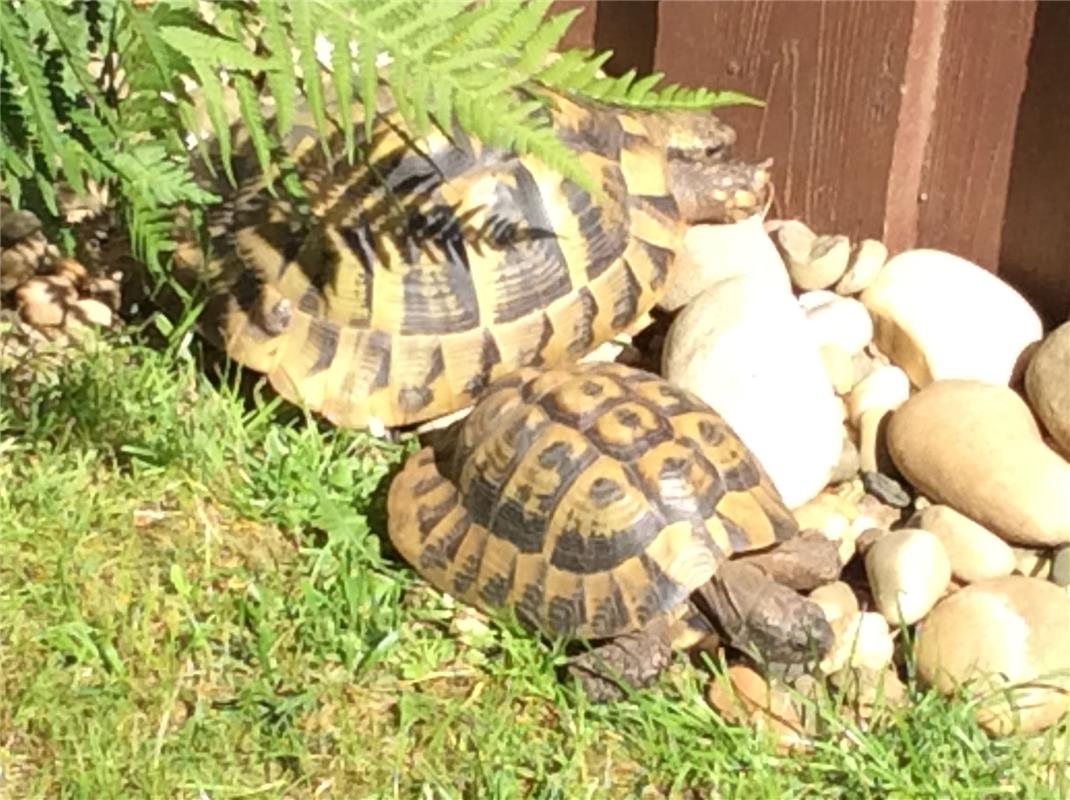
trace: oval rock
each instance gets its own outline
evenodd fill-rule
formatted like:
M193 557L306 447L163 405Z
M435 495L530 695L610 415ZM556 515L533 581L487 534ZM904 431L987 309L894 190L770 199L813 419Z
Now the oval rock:
M887 446L892 459L902 474L923 494L956 509L1010 543L1036 547L1052 547L1070 542L1070 464L1043 443L1030 409L1012 389L977 381L945 380L928 385L895 411L887 427Z
M1070 596L1055 585L1035 578L1008 576L972 584L942 600L919 627L916 646L917 671L922 681L948 695L964 684L978 701L978 722L992 733L1035 732L1056 723L1065 713L1070 703Z
M1038 314L1019 293L987 270L954 254L932 249L918 249L901 253L888 261L870 286L860 296L874 319L876 344L906 371L915 385L924 386L936 380L955 378L979 380L1006 385L1015 377L1020 355L1028 345L1042 337L1042 326Z

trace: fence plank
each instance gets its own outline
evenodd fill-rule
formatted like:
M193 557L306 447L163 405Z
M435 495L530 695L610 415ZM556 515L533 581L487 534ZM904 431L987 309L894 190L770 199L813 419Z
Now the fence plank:
M1026 62L1036 3L1028 2L950 2L942 46L936 102L919 195L917 245L950 250L994 270L999 260L1000 239L1018 105L1025 82Z
M1022 291L1042 313L1051 326L1070 319L1070 80L1070 3L1045 3L1037 7L1034 39L1028 60L1028 78L1018 118L1006 212L1003 222L999 274Z
M740 152L747 157L772 155L778 192L773 214L804 218L816 231L880 237L883 231L887 179L895 138L902 78L913 13L912 3L878 1L861 3L762 0L747 3L661 2L655 68L665 71L672 80L746 91L767 101L764 109L726 109L722 115L740 131Z

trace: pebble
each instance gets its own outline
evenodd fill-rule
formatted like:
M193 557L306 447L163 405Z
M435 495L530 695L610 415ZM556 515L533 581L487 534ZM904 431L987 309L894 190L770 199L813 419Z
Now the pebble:
M904 528L886 534L873 543L865 553L866 572L877 609L891 625L911 625L926 615L944 593L951 580L951 570L949 558L939 538L924 529Z
M1066 545L1056 550L1052 558L1051 565L1050 580L1058 586L1066 587L1070 586L1070 545Z
M862 415L870 409L894 410L904 403L910 397L910 382L905 372L894 365L880 365L857 383L852 389L848 397L848 420L857 425Z
M121 289L117 278L111 277L98 277L90 280L87 286L87 291L90 298L101 301L114 312L118 312L121 304Z
M1029 408L1012 389L976 381L946 380L926 386L895 411L887 427L888 450L899 471L916 489L933 500L951 506L1012 544L1050 548L1070 541L1070 464L1043 443Z
M879 240L865 239L855 245L847 271L835 286L835 291L839 294L844 296L857 294L870 286L874 281L887 260L888 252L887 247Z
M71 309L71 317L79 322L107 328L112 326L114 319L112 310L101 301L90 298L84 298L73 302Z
M1053 440L1056 448L1065 456L1070 458L1070 321L1064 323L1049 334L1037 348L1029 362L1025 375L1025 390L1032 408Z
M829 492L822 492L821 494L793 510L793 514L801 530L811 529L820 531L826 538L836 541L840 539L858 513L857 508L849 501Z
M852 298L846 298L827 291L813 291L800 296L799 302L806 312L809 328L819 345L835 346L852 356L857 353L862 352L872 339L874 329L869 313L862 303Z
M952 575L965 584L1012 574L1015 568L1015 554L1011 547L989 530L948 506L937 504L926 507L914 515L909 524L931 532L939 538L950 560Z
M851 252L850 240L844 235L822 235L814 239L808 253L798 253L802 259L796 259L796 254L792 254L786 259L789 273L793 284L801 291L806 291L830 287L837 283L847 270ZM777 231L779 241L785 229Z
M817 346L806 333L804 315L790 291L749 276L726 279L700 294L679 313L667 333L662 359L662 374L671 382L693 392L717 410L759 459L789 507L797 507L818 494L827 483L841 455L843 431L839 404L827 378Z
M77 297L73 285L69 279L59 276L38 276L30 279L16 290L15 297L20 316L27 324L39 327L53 327L62 325L66 318L69 306Z
M852 365L854 373L853 385L857 385L860 382L868 377L881 366L863 350L852 355Z
M668 311L679 310L703 291L724 280L737 276L748 275L777 287L790 291L790 282L779 253L763 226L760 214L755 214L740 222L728 224L704 224L689 226L684 235L683 246L677 256L666 287L658 302L659 307Z
M888 409L874 408L865 411L858 420L859 464L861 472L888 473L895 473L896 469L887 450L886 424L892 412Z
M860 465L858 448L849 435L844 435L841 448L840 458L830 475L829 482L833 484L840 484L851 480L858 475Z
M816 588L807 596L821 608L827 620L831 624L842 618L847 618L859 613L859 604L856 596L847 583L843 581L836 581Z
M1013 547L1012 552L1015 562L1014 571L1021 575L1046 580L1051 575L1052 567L1052 558L1046 551L1024 547Z
M707 702L726 719L737 724L747 724L759 731L767 731L775 737L779 750L786 751L804 749L809 746L804 727L788 691L778 686L772 686L755 670L745 664L735 664L728 667L727 676L714 677L707 688Z
M890 534L890 530L875 527L873 528L867 528L858 533L856 540L856 545L858 552L865 556L875 543Z
M865 668L879 671L891 663L894 653L894 643L887 620L880 614L872 612L859 612L839 618L832 626L835 638L828 654L819 666L822 672L830 675L849 668Z
M911 505L910 495L905 491L899 482L885 474L874 471L862 471L861 476L866 491L884 503L896 508L905 508Z
M1040 317L1019 293L993 274L959 256L937 250L921 249L904 252L891 259L861 296L875 323L874 342L902 368L916 386L923 387L936 380L958 378L1006 385L1016 377L1018 359L1027 346L1042 336Z
M893 666L887 666L882 669L871 669L863 667L856 667L842 670L830 676L830 680L842 695L843 701L853 709L859 719L873 721L880 717L882 712L905 705L908 699L906 688Z
M779 220L765 223L765 227L770 234L772 240L782 259L783 267L787 269L789 275L794 271L807 264L817 236L806 224L799 220Z
M90 275L86 267L80 262L75 259L67 257L59 259L52 268L52 274L63 277L67 279L75 286L81 287L89 280Z
M978 722L993 734L1030 733L1054 725L1066 712L1070 702L1070 595L1051 583L1014 575L971 584L941 601L918 628L915 651L917 671L922 682L950 695L961 683L977 701Z
M835 345L821 345L820 354L828 379L837 395L847 395L850 391L854 384L855 371L851 354Z
M866 493L858 502L859 514L865 517L877 520L879 524L875 527L890 528L900 521L903 515L902 510L889 505L873 495Z

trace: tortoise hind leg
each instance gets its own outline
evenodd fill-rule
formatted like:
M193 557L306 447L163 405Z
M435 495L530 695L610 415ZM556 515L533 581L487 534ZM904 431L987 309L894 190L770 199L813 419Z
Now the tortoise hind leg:
M582 691L592 702L602 703L623 699L629 689L643 688L651 684L655 679L671 662L670 622L666 615L660 615L640 630L616 637L601 645L572 658L566 667L566 673L576 678Z
M818 605L790 588L774 580L755 564L741 560L723 562L713 578L693 595L696 601L711 617L728 644L774 669L790 668L797 665L817 662L827 654L833 639L832 629Z

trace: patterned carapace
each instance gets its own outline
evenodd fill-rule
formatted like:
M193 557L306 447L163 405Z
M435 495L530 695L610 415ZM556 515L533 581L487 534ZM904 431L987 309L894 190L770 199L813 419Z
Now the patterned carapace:
M431 447L412 455L391 486L388 503L389 535L399 553L436 587L480 608L513 607L521 620L546 632L592 638L610 637L641 628L656 616L680 608L692 592L711 578L720 563L731 554L764 548L794 536L799 529L764 470L720 416L693 395L652 374L616 364L590 364L559 370L522 369L492 384L461 427L451 459L437 459Z
M735 134L707 113L637 114L552 97L552 124L603 189L597 198L533 158L485 146L456 128L449 137L438 131L414 143L391 112L378 118L362 159L347 161L337 132L325 151L307 119L294 127L279 174L297 176L308 194L307 208L267 192L250 145L238 146L234 162L237 190L217 180L224 201L210 212L211 253L206 262L199 249L180 248L178 256L211 278L216 291L205 318L209 331L237 361L265 374L279 393L342 426L364 427L374 419L391 428L423 421L468 406L491 381L522 366L551 366L573 361L628 326L652 307L668 277L681 232L681 210L671 190L672 163L679 162L681 176L706 161L724 168L721 182L710 172L703 191L719 208L746 209L761 202L768 175L763 165L738 172L726 159ZM699 187L680 192L691 202Z

